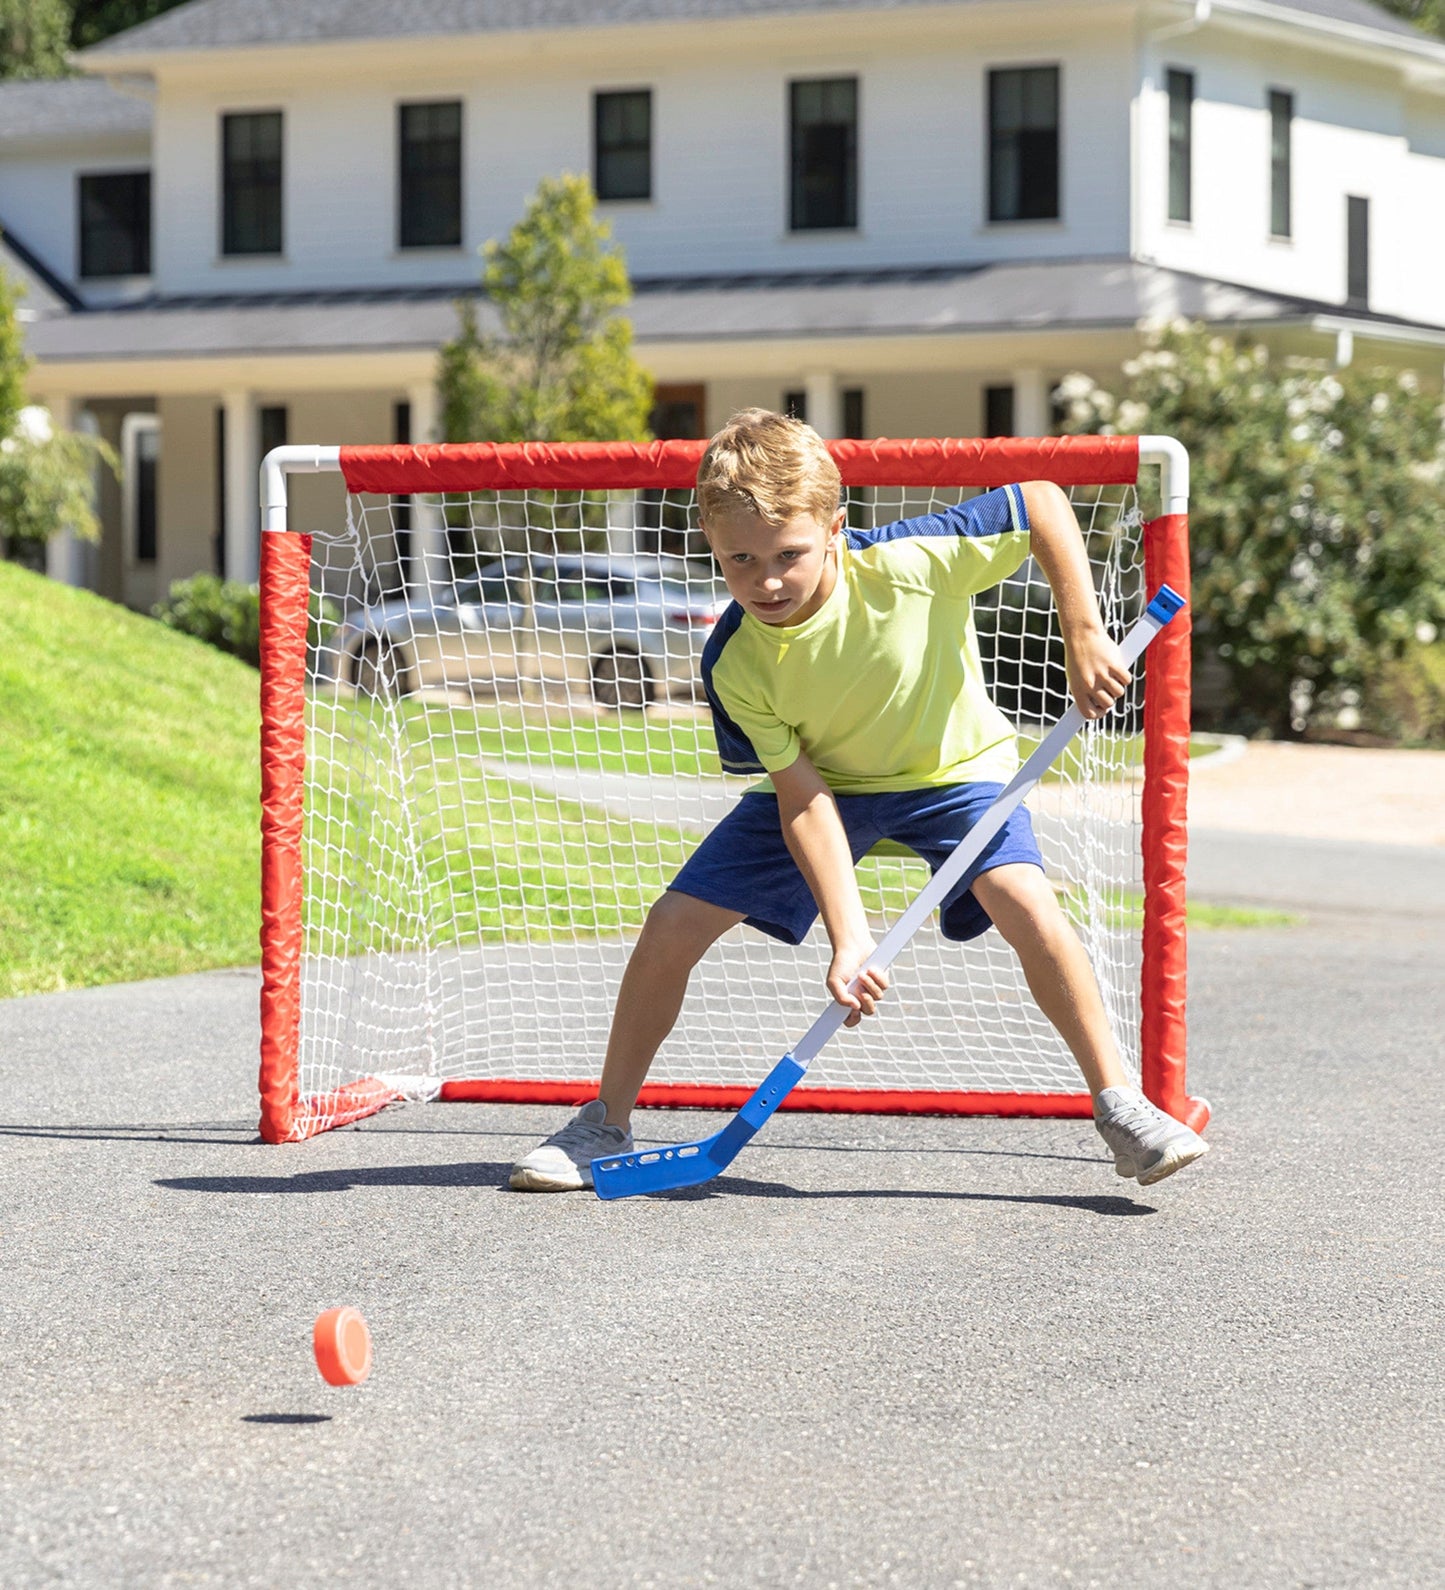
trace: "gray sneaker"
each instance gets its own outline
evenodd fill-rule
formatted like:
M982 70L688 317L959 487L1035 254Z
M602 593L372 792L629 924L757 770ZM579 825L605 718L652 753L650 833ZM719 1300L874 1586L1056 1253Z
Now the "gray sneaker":
M1096 1128L1114 1154L1116 1173L1121 1177L1136 1178L1141 1186L1153 1185L1207 1153L1209 1146L1199 1135L1152 1104L1133 1088L1118 1087L1103 1090L1093 1102Z
M606 1106L600 1098L586 1104L570 1122L514 1165L509 1180L511 1189L525 1191L559 1191L580 1190L593 1187L591 1160L602 1155L631 1152L634 1144L629 1130L605 1124Z

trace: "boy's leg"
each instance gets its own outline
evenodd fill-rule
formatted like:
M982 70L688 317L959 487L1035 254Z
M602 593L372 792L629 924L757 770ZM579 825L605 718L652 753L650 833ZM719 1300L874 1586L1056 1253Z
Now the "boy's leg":
M717 939L745 918L739 913L670 889L654 904L625 969L612 1022L599 1093L606 1106L606 1122L624 1129L656 1052L677 1021L692 969Z
M1019 958L1035 1002L1058 1031L1078 1063L1091 1095L1097 1096L1103 1089L1127 1085L1127 1079L1086 950L1064 913L1045 874L1034 865L1014 863L978 875L971 887L974 895Z
M574 1119L513 1166L509 1186L520 1191L568 1191L591 1187L590 1159L606 1153L630 1152L632 1144L627 1121L655 1054L677 1019L693 967L720 934L744 919L742 915L670 889L653 905L625 970L614 1012L599 1097L583 1106Z
M971 885L973 894L1020 959L1031 994L1072 1052L1094 1100L1095 1123L1115 1155L1116 1171L1149 1186L1207 1152L1203 1139L1150 1103L1128 1082L1087 953L1064 913L1043 871L1029 863L1012 863L980 874Z

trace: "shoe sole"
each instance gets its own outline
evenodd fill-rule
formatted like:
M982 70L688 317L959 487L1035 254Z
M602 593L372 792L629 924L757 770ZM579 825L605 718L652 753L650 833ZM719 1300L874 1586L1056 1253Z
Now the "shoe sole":
M590 1190L591 1184L583 1181L579 1178L572 1180L563 1180L539 1171L518 1167L513 1170L509 1179L509 1186L512 1190L532 1192L561 1192Z
M1144 1172L1138 1173L1136 1178L1140 1186L1152 1186L1199 1159L1209 1152L1209 1145L1200 1138L1192 1143L1182 1144L1166 1151L1161 1160Z

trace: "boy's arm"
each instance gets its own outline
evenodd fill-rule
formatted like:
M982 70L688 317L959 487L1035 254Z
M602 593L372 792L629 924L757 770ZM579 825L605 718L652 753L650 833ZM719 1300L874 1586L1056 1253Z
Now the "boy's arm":
M826 986L836 1000L850 1009L844 1025L855 1026L863 1015L872 1015L889 982L886 971L869 971L853 993L847 987L876 946L866 919L846 835L833 793L802 751L789 767L769 775L778 797L783 836L816 901L833 950Z
M1062 489L1052 482L1030 481L1021 486L1030 522L1030 550L1051 586L1065 644L1067 675L1074 700L1086 720L1100 718L1118 700L1131 679L1118 648L1104 628L1090 572L1086 549L1072 506Z

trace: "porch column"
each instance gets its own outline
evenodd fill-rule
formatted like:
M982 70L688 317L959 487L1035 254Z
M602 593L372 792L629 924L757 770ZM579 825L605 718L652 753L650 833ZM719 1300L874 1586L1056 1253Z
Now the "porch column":
M413 494L411 513L411 584L420 599L425 599L435 589L449 583L449 564L445 522L439 499L433 495ZM438 426L437 397L434 380L428 379L408 387L411 443L419 445L436 442Z
M1049 387L1043 371L1035 367L1016 368L1012 376L1014 391L1014 435L1021 437L1040 437L1050 434Z
M225 466L224 494L225 502L224 542L226 579L254 584L259 578L259 443L257 414L251 392L234 388L222 394Z
M842 428L841 398L836 374L829 370L807 373L804 381L807 421L819 435L826 439L835 439L841 436Z
M65 526L46 541L46 573L49 578L71 586L84 586L84 545L74 534L70 526ZM95 429L92 415L78 413L76 399L62 395L44 400L49 413L52 427L55 431ZM92 498L94 494L94 483L92 478Z

